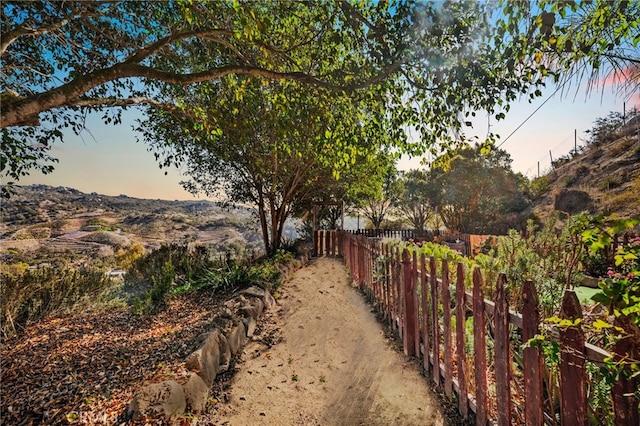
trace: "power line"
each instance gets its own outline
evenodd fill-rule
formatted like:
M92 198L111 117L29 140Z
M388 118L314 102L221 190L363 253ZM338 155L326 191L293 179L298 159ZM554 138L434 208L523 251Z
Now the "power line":
M565 82L558 87L556 89L549 97L530 114L521 124L517 126L515 130L504 139L497 147L498 149L507 142L511 136L512 136L538 111L559 91L563 88L566 83L572 76L570 76Z

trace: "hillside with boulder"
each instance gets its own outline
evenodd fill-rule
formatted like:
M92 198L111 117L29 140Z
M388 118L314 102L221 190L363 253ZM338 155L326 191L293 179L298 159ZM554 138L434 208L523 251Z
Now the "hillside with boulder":
M571 154L554 161L550 172L532 181L532 186L537 197L528 213L536 218L543 220L557 210L572 214L587 211L594 214L604 214L609 213L617 217L631 217L640 216L640 134L637 130L640 126L640 115L635 115L624 124L620 121L616 127L615 116L605 122L610 128L605 128L603 120L598 121L591 133L591 137L586 146Z

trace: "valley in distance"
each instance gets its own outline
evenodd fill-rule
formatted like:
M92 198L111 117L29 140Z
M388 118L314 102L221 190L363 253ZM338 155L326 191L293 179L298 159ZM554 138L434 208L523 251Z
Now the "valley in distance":
M179 201L140 199L123 195L109 196L93 193L87 194L72 188L34 184L27 186L15 185L12 196L0 204L0 261L5 262L7 255L20 253L22 261L28 260L30 267L36 267L40 264L64 264L70 266L99 266L104 259L112 258L120 250L135 244L141 244L148 252L166 244L203 244L210 248L210 252L222 255L258 257L263 253L263 245L257 219L250 208L208 201ZM285 232L290 236L295 236L295 228L291 224Z

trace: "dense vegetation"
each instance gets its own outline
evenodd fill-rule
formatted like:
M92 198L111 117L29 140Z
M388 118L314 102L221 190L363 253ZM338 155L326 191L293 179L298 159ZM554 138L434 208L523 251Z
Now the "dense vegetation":
M271 258L258 261L241 257L221 256L202 245L190 246L185 244L171 243L147 253L138 243L117 253L111 265L116 264L126 269L124 278L110 276L104 267L71 267L66 263L48 263L31 269L28 263L15 260L23 257L19 252L3 257L9 264L3 264L0 274L2 283L0 299L0 321L5 338L44 318L70 314L79 310L100 309L129 306L136 314L150 314L163 308L170 298L189 292L200 291L221 295L254 285L272 290L280 284L280 267L293 259L293 254L281 250Z

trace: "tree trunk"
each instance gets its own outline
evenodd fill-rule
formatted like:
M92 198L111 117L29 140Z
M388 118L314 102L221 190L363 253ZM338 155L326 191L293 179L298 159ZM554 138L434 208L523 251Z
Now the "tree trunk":
M259 217L265 251L268 255L270 246L269 241L269 234L266 215L264 198L262 192L258 190L259 194L258 207L259 213Z

